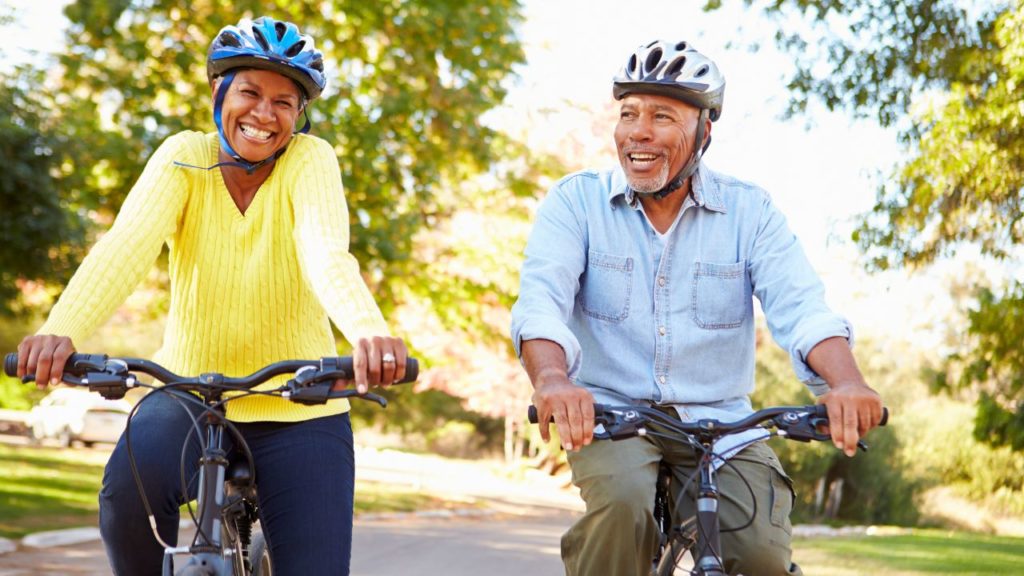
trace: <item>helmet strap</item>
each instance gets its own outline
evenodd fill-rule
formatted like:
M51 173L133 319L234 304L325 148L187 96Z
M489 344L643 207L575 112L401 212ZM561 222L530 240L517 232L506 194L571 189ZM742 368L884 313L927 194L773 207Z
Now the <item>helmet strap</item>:
M206 168L191 165L175 161L174 164L185 167L198 168L208 170L222 166L236 166L245 169L246 173L250 175L263 166L275 161L286 151L287 145L263 160L256 162L252 162L242 157L232 148L227 139L224 131L222 119L222 106L228 90L235 77L236 73L233 69L224 74L216 95L214 105L214 121L217 128L221 149L235 161L220 162ZM309 131L310 122L306 114L306 124L300 132L305 133Z
M650 194L656 199L662 199L681 187L687 179L691 177L698 167L703 154L710 144L710 135L708 141L702 145L701 144L704 139L705 127L709 112L708 109L701 109L698 121L698 126L694 144L694 151L686 165L661 189Z

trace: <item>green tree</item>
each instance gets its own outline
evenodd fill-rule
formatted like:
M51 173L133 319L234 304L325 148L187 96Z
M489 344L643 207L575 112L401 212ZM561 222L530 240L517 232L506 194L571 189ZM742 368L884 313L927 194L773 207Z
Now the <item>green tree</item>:
M998 262L1019 256L1024 238L1024 121L1022 117L1024 69L1024 1L998 0L971 4L948 0L915 0L904 2L877 0L776 0L760 6L780 24L776 40L793 55L797 66L789 84L792 95L788 113L805 112L812 99L822 102L829 110L846 109L856 117L874 117L881 125L895 127L907 151L891 177L880 185L875 205L852 235L875 269L924 266L969 244ZM949 357L940 377L942 388L968 388L980 392L975 435L993 443L1024 449L1024 356L1014 353L1024 332L1024 288L1020 286L983 288L958 353ZM708 10L720 7L720 0L706 2Z
M0 84L0 155L4 160L4 169L0 171L0 203L4 208L4 214L0 221L0 314L25 313L27 308L21 298L24 280L61 283L67 280L80 256L79 247L83 232L83 219L71 209L68 196L62 192L62 163L74 147L60 131L54 114L49 112L50 98L43 87L43 72L29 66L20 66L3 75Z
M420 282L417 263L410 257L416 231L442 223L452 212L463 182L488 169L494 160L493 131L480 122L481 116L504 99L506 77L525 58L515 32L520 8L516 0L426 0L367 2L352 0L319 1L233 2L159 0L145 3L75 1L64 10L70 21L61 92L71 97L98 101L109 139L97 147L104 159L96 164L103 180L94 183L95 208L116 211L151 151L170 134L186 128L212 130L212 102L204 68L207 46L219 29L244 17L267 15L300 23L302 30L314 36L324 56L330 84L322 99L310 105L313 133L336 144L353 217L352 251L364 266L381 301L389 308L399 287Z

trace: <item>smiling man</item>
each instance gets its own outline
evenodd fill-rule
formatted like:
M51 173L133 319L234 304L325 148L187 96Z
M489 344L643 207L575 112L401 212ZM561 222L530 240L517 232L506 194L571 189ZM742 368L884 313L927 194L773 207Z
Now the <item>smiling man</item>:
M711 140L712 123L721 116L725 81L714 63L685 42L656 41L638 48L613 82L613 96L622 103L614 135L621 166L613 170L577 172L557 182L539 208L521 274L520 296L512 312L512 339L532 382L540 423L554 419L587 511L562 539L562 555L567 575L648 575L659 534L652 512L655 480L662 460L673 467L677 476L691 476L696 463L693 449L680 443L645 437L593 443L593 403L655 405L688 421L707 417L734 421L752 412L749 394L754 390L755 340L753 296L759 299L774 338L791 356L796 373L829 409L833 442L851 456L859 438L880 422L881 399L864 381L851 354L852 328L825 305L823 286L765 190L709 169L700 161ZM722 534L722 555L727 573L751 576L801 573L791 559L789 514L793 498L791 485L773 452L756 433L715 448L732 456L719 473L721 526L746 528Z

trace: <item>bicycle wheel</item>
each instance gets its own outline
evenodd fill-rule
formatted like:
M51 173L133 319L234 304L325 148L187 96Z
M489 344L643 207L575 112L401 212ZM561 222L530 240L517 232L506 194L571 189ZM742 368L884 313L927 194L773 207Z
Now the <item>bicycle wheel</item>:
M690 517L683 522L673 536L663 547L658 565L654 572L655 576L674 576L677 568L685 555L692 549L696 542L696 517Z
M269 552L266 540L261 530L258 529L254 531L249 551L249 557L252 567L252 576L272 576L272 569Z

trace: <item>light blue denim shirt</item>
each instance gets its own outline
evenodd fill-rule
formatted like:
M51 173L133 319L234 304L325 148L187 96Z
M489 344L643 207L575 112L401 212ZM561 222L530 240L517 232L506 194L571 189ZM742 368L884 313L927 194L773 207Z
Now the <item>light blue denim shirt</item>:
M644 402L676 406L684 420L709 417L732 420L749 414L755 369L755 326L753 297L759 298L773 338L791 357L796 374L816 395L828 390L822 379L805 362L813 346L829 337L842 336L852 343L851 324L826 306L823 286L781 213L762 188L712 171L703 164L692 179L692 190L670 230L661 236L650 224L628 187L621 169L575 172L556 183L539 207L522 266L520 296L512 310L512 338L519 355L523 340L548 339L564 348L570 379L590 390L597 402L616 404Z

